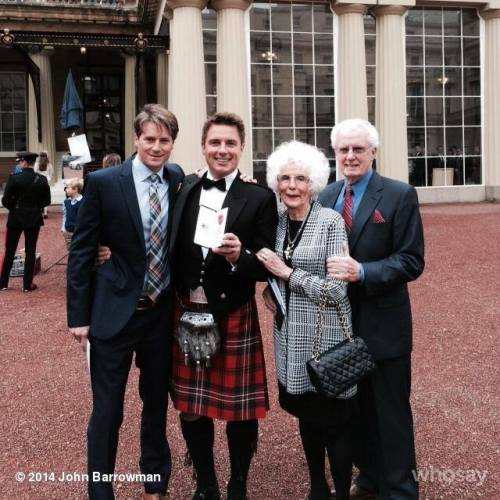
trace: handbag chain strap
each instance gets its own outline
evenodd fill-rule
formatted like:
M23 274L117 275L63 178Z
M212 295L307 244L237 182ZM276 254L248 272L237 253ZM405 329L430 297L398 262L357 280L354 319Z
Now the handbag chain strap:
M322 286L320 293L320 297L315 327L315 336L313 340L313 359L318 360L321 354L320 350L322 333L322 322L324 313L328 303L328 294L327 294L329 286L327 281L325 281ZM354 340L349 325L347 317L341 308L339 302L334 302L333 305L339 318L342 330L347 340L351 342Z

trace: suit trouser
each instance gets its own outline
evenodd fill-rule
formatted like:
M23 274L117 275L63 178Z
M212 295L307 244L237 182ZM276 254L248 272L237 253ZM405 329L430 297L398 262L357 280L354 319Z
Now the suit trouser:
M136 311L123 329L115 336L110 339L102 340L91 336L90 365L93 402L93 408L88 427L88 452L89 496L91 500L113 500L114 496L111 482L100 480L94 480L94 472L99 478L114 472L120 426L122 422L125 390L134 352L136 364L140 371L139 380L139 393L143 404L140 436L141 446L140 469L142 474L158 474L154 481L145 481L145 492L165 494L171 470L171 458L169 446L166 437L166 417L168 401L168 384L170 364L170 343L171 335L169 330L171 305L170 294L166 294L154 308L144 311Z
M376 368L369 377L358 385L358 394L360 406L360 416L355 431L355 464L360 470L360 475L356 481L359 486L372 491L378 491L378 499L389 500L418 499L418 485L414 475L416 467L412 413L409 400L411 387L411 354L396 358L376 362Z
M26 255L24 264L23 285L23 289L29 289L32 285L36 255L36 246L40 230L40 226L32 228L7 228L4 261L0 278L0 287L7 287L16 251L21 234L24 232L25 240L25 251Z

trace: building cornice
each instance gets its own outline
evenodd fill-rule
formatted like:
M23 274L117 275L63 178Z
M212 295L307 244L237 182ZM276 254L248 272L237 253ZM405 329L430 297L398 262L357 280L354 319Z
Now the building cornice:
M390 15L403 16L409 8L402 5L378 5L370 9L370 12L377 17L380 17L386 15Z
M368 10L368 5L359 3L360 4L332 2L330 4L331 9L334 13L338 15L349 14L359 14L364 15ZM376 4L376 0L372 3Z
M173 10L180 7L193 7L197 8L201 10L205 8L207 5L207 0L167 0L167 5Z
M252 3L252 0L210 0L210 7L217 11L225 9L236 9L245 11L249 8Z
M497 9L488 9L480 10L479 13L482 18L486 20L495 19L496 19L500 18L500 8L495 8Z

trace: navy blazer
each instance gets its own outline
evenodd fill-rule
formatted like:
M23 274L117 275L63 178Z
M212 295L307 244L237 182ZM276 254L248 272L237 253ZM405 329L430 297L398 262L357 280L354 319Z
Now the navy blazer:
M142 221L132 173L132 162L130 158L121 166L108 168L87 175L85 192L79 211L76 229L73 235L68 263L67 280L67 310L69 327L74 327L90 325L90 334L97 338L105 339L116 335L125 325L133 314L138 300L142 292L147 260ZM177 164L167 164L164 170L164 179L169 183L169 208L166 244L168 250L172 223L173 208L179 187L184 177L182 169ZM98 244L109 246L113 256L101 266L94 266Z
M370 351L377 360L394 358L409 353L412 348L412 324L411 309L407 283L416 279L424 270L424 243L423 230L416 191L408 184L384 177L374 172L354 217L352 229L349 238L350 255L363 265L365 276L363 283L350 283L347 290L353 311L353 324L354 332L365 340ZM319 196L319 200L322 205L330 208L334 207L343 185L343 180L328 185Z
M2 200L3 206L9 210L9 214L7 222L7 227L28 229L42 226L44 224L42 213L43 208L51 204L51 195L49 186L46 177L34 172L33 168L27 168L18 173L10 176L7 183Z

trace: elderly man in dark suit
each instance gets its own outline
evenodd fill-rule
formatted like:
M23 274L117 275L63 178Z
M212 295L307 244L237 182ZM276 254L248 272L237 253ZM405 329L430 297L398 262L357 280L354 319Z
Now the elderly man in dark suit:
M38 154L25 151L17 153L17 161L21 168L21 172L10 176L6 186L2 200L3 206L9 210L6 235L5 254L0 279L0 290L7 290L9 278L16 250L21 234L24 232L26 257L24 265L23 284L23 292L33 292L37 287L33 282L34 269L36 258L36 246L40 229L43 224L43 209L51 203L50 189L46 177L34 172L33 166Z
M90 342L90 371L93 401L93 409L88 428L89 497L94 500L109 500L114 498L111 478L114 471L119 431L123 416L124 393L133 356L140 371L139 390L142 402L140 471L144 475L145 499L155 499L166 493L171 467L170 451L166 437L166 426L170 341L169 327L171 307L169 240L173 207L178 189L184 175L179 165L167 163L178 132L176 117L160 105L149 104L137 115L134 124L137 155L119 167L111 167L87 176L85 196L80 208L68 263L68 324L73 335L84 347ZM94 264L99 244L109 247L112 257L96 268Z
M267 188L242 181L238 167L245 140L244 124L239 117L231 113L217 113L205 122L202 134L202 148L209 170L202 179L195 175L186 177L178 197L173 222L175 285L177 291L176 324L185 310L213 314L222 336L220 352L211 357L209 364L198 366L187 358L180 346L174 343L171 394L174 405L181 413L181 428L197 474L197 487L192 500L216 500L220 498L213 457L214 429L213 418L225 421L231 469L227 492L227 500L245 500L247 476L258 437L258 419L263 418L269 408L263 350L254 294L256 280L264 280L267 273L255 255L261 248L274 246L277 222L276 198L273 192ZM209 249L194 243L196 229L201 206L217 211L227 207L227 220L221 245Z
M412 414L410 404L412 329L411 309L407 283L417 278L424 270L424 245L423 232L416 190L407 184L381 176L371 168L378 145L378 132L369 122L357 119L344 120L332 129L331 139L338 167L346 179L328 185L318 199L324 206L333 208L343 215L349 240L349 249L343 257L328 258L328 270L332 276L349 282L348 293L352 308L354 332L364 339L376 362L376 369L366 380L360 383L358 392L361 408L361 419L357 431L356 464L361 472L351 491L351 498L376 498L386 500L418 499L418 485L413 474L416 468Z

